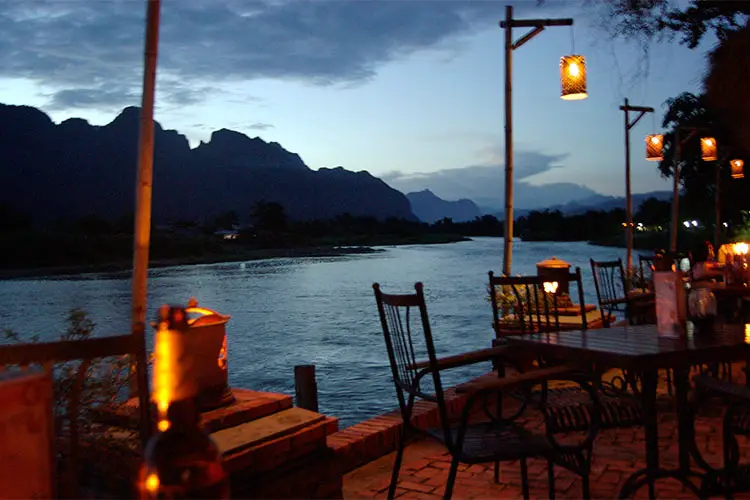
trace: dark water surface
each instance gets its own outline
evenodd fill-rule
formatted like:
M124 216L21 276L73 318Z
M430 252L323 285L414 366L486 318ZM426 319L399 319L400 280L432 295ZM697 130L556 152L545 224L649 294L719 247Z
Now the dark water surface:
M321 412L341 418L341 428L394 408L397 404L371 285L377 280L386 292L412 292L415 280L424 282L431 322L439 355L487 347L493 337L490 307L486 297L487 271L502 271L502 238L477 238L473 241L441 245L418 245L386 248L384 252L359 256L281 259L161 268L150 271L148 305L150 319L162 303L184 303L194 295L202 305L232 316L228 326L229 376L232 386L294 394L293 365L316 364ZM74 307L84 308L96 323L97 335L127 332L130 324L130 273L121 273L0 281L0 328L54 340L65 327L67 312ZM514 244L513 274L536 273L535 264L554 255L582 268L587 303L597 302L588 259L603 260L621 257L624 250L575 243L518 242ZM449 373L443 382L449 386L490 369L484 365Z

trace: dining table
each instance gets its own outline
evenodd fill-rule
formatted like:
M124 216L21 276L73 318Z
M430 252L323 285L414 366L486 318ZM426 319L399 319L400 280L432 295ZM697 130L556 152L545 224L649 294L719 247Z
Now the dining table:
M750 357L750 335L743 324L715 324L698 328L689 323L681 335L663 336L658 333L656 325L624 325L593 331L570 331L521 335L506 337L508 344L518 350L548 359L621 369L635 375L640 384L636 395L640 398L645 434L646 467L631 475L620 490L619 498L628 498L647 483L650 499L655 497L654 481L663 478L676 478L698 496L702 496L701 490L690 479L706 480L711 469L702 457L695 442L694 411L688 399L690 387L689 375L691 366L720 362L747 361ZM678 427L679 466L675 469L662 468L659 461L657 399L658 370L668 369L673 371ZM691 458L698 467L691 466Z

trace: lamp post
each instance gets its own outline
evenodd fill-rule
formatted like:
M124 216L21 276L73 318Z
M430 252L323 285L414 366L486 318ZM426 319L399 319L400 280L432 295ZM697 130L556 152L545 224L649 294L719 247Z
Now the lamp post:
M159 32L160 0L147 0L146 35L144 54L144 69L140 120L134 231L132 284L132 332L145 331L147 283L151 222L154 135L153 114ZM136 391L136 377L131 377L130 391L132 396ZM137 377L146 377L146 366L136 369Z
M624 105L618 108L624 112L625 150L625 174L626 196L626 252L627 270L632 269L633 233L632 208L632 203L630 173L630 147L629 132L645 114L654 111L652 107L633 106L629 105L629 101L625 97ZM631 111L640 113L631 122L629 116Z
M670 241L670 251L674 254L677 248L677 239L679 212L679 195L680 167L682 147L691 139L701 131L707 130L703 127L679 126L675 130L675 149L673 173L673 186L672 217ZM718 158L717 154L718 148L715 138L711 137L701 137L701 153L703 161L714 161ZM684 139L680 139L680 131L690 131ZM718 211L718 201L716 201L716 206Z
M507 5L505 21L499 23L500 27L505 30L505 173L504 239L503 275L509 275L511 270L512 254L513 222L513 148L512 125L512 53L541 32L547 27L558 26L572 26L573 22L572 18L556 19L513 19L513 6ZM568 71L571 79L583 81L583 91L579 88L567 93L564 87L562 98L573 99L586 98L585 85L585 66L582 66L583 60L582 56L570 56L561 60L561 71ZM514 43L512 34L512 28L533 28Z

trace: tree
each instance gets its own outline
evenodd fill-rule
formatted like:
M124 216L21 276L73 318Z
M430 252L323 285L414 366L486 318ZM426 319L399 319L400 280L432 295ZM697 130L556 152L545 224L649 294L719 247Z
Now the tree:
M678 0L587 0L587 4L599 5L602 9L604 24L611 35L634 39L647 43L657 37L681 35L681 43L695 49L707 32L712 32L723 42L730 34L743 26L743 17L750 14L750 0L691 0L687 7L680 7Z
M251 217L254 223L255 228L262 231L267 231L273 233L279 233L285 230L287 226L287 218L284 207L280 203L261 200L254 205L251 211Z
M706 93L706 101L721 122L732 125L727 127L728 134L727 138L731 143L734 155L742 157L750 157L750 101L747 96L750 95L750 22L741 29L730 33L709 55L709 70L704 80L704 85Z
M219 230L223 229L228 230L232 230L235 226L239 225L239 217L236 211L228 211L219 214L215 218L213 224L214 230Z
M666 226L670 220L671 208L671 202L662 200L652 197L651 197L641 203L635 215L635 220L647 226Z

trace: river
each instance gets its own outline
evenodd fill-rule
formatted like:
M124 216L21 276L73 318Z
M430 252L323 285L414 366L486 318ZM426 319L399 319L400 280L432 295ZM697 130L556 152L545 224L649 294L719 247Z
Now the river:
M293 367L298 364L316 364L320 411L340 418L340 428L397 407L397 403L371 285L378 281L386 292L403 293L412 291L416 280L424 283L429 314L439 356L489 346L492 337L491 312L486 290L487 271L502 271L502 238L476 238L471 241L449 244L384 247L382 252L341 257L283 259L169 267L150 270L148 304L150 319L161 303L184 303L194 295L201 305L232 316L228 324L229 378L232 386L294 394ZM54 340L65 327L68 310L77 307L87 311L96 324L97 336L125 332L129 329L130 299L130 273L113 273L0 281L0 328ZM514 242L513 274L536 273L536 262L555 256L583 269L586 303L597 302L588 258L607 260L624 256L624 249L591 246L585 243L527 242ZM444 385L451 385L489 370L488 364L446 374Z

